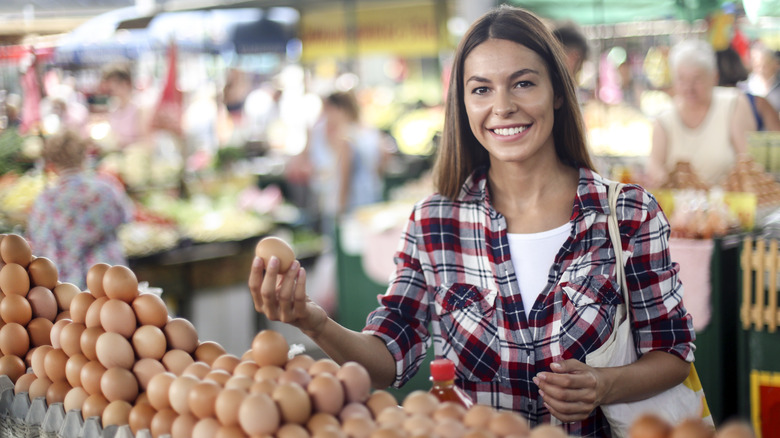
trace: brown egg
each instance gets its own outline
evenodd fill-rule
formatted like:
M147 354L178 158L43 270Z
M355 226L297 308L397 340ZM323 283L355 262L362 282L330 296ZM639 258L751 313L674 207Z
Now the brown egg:
M51 405L55 403L63 403L65 398L67 394L72 388L67 381L63 380L54 382L47 388L46 397L47 405Z
M550 424L541 424L533 428L528 436L530 438L568 438L568 434L559 426L555 426Z
M53 350L53 346L45 345L36 348L32 355L31 360L31 366L34 374L38 377L47 377L44 365L44 360L49 351Z
M167 342L170 349L176 349L183 350L190 354L194 352L198 345L198 337L196 329L191 322L183 318L174 318L167 322L163 329L166 336Z
M14 384L26 372L26 368L24 362L20 357L13 355L6 355L1 357L0 358L0 375L7 375Z
M0 271L0 287L6 296L17 295L24 297L27 295L30 289L30 281L29 276L25 268L20 265L13 263L7 263Z
M131 339L134 350L138 358L150 358L160 361L165 354L167 347L165 335L160 328L152 325L145 325L137 328L133 334Z
M104 297L106 296L103 286L103 278L105 273L110 267L110 265L103 263L97 263L90 267L87 273L86 280L87 287L90 292L95 298Z
M463 424L470 428L475 428L486 429L491 421L492 417L496 411L492 407L484 405L474 405L466 411L463 417Z
M48 289L52 289L57 285L58 279L58 270L55 264L49 259L45 257L37 257L28 265L27 270L33 286L42 286Z
M187 414L185 415L179 415L174 421L171 428L171 438L192 438L194 433L194 429L199 420L198 418L191 414Z
M172 429L172 425L178 416L176 412L169 408L167 409L159 410L152 419L150 429L152 436L156 438L171 433Z
M66 412L73 410L81 410L84 402L90 395L81 387L73 387L66 395L63 401L63 407Z
M118 400L123 400L129 403L134 402L139 393L139 389L136 377L130 370L120 367L113 367L107 369L100 378L100 389L104 396L111 402Z
M234 355L225 353L216 358L211 364L212 369L217 370L224 370L232 374L235 369L241 361L241 359Z
M196 361L189 365L183 370L182 375L186 375L194 377L201 381L212 369L204 362Z
M73 298L78 294L82 291L75 285L71 283L60 283L52 289L52 291L58 304L58 309L61 311L68 311Z
M711 425L708 425L699 419L686 419L674 426L668 438L711 438L715 436L714 429Z
M396 427L381 426L376 429L371 433L370 438L404 438L405 436L401 429L399 429Z
M73 356L82 353L80 342L81 337L86 328L84 324L80 323L72 322L71 323L63 326L60 335L60 344L63 351L69 356Z
M213 438L245 438L247 435L243 431L240 426L236 425L234 426L222 426L219 428Z
M427 391L421 390L416 390L408 394L404 400L402 405L407 414L419 414L428 416L432 416L432 415L439 405L439 401L434 395Z
M229 426L238 424L238 412L241 404L248 394L246 391L240 389L230 388L226 388L217 395L214 406L216 416L222 425Z
M279 367L284 367L288 358L289 346L286 340L282 334L273 330L262 330L253 338L252 345L252 359L261 367L268 365L273 365Z
M82 407L82 414L85 420L92 417L101 417L105 409L109 402L102 394L96 393L92 394L84 400Z
M100 380L107 369L97 361L90 361L83 365L80 375L82 386L90 395L95 394L99 394L101 390Z
M167 307L162 299L157 295L150 293L144 293L135 298L132 302L132 306L139 324L142 325L152 325L160 328L164 327L167 322L169 317Z
M135 273L126 266L116 265L107 269L103 276L103 289L107 297L111 299L115 299L130 303L138 296L138 281Z
M171 406L175 411L181 415L191 413L189 406L188 396L193 387L201 381L195 377L187 375L183 375L175 378L170 385L169 392L169 397Z
M433 430L433 435L438 436L445 436L455 438L462 438L465 432L462 423L454 419L450 418L446 418L435 422L435 426Z
M45 318L53 322L57 316L58 308L56 299L52 291L46 287L38 286L34 286L27 294L27 298L32 310L32 314L34 318L41 317Z
M117 400L115 401L111 401L105 408L102 415L102 427L105 428L112 425L121 426L129 423L129 415L132 408L131 404L122 400Z
M344 388L347 402L355 402L364 403L370 395L371 389L371 379L366 369L361 364L351 361L343 363L337 372L336 376L341 382Z
M279 383L293 382L299 385L304 388L306 388L311 380L312 377L303 369L296 367L292 367L285 370L278 378Z
M262 393L270 396L277 385L276 381L272 380L266 380L255 381L249 388L249 393Z
M14 322L10 323L7 323L0 328L0 351L4 355L13 355L21 357L25 356L30 347L30 341L29 336L24 326Z
M6 234L0 242L0 255L5 263L8 264L15 263L27 268L32 259L32 252L29 243L21 236L14 234Z
M746 420L735 419L727 421L717 428L716 438L755 438L756 436L751 425Z
M82 386L80 374L83 366L90 361L82 354L77 354L69 357L65 365L65 371L66 379L72 387L78 387Z
M352 402L344 405L338 416L338 417L342 424L349 418L358 417L365 417L371 419L372 417L371 411L367 408L365 404L357 402Z
M32 373L25 373L18 378L15 383L14 389L14 393L18 394L22 392L28 392L31 384L37 377ZM6 357L14 357L12 356L3 356Z
M671 432L672 427L667 421L656 415L648 413L638 416L631 424L628 430L629 436L636 438L667 438Z
M224 370L212 370L202 379L205 380L212 381L223 387L230 378L232 377L231 374Z
M161 361L167 370L178 376L182 374L186 368L194 362L194 360L190 354L182 350L176 349L172 349L166 352Z
M199 419L215 416L215 406L217 397L222 389L220 385L212 381L205 380L195 384L190 390L187 396L187 400L190 412Z
M148 403L136 403L131 409L128 415L128 423L131 430L135 436L138 436L139 431L146 429L150 429L152 420L157 411Z
M213 418L205 418L199 420L195 425L192 432L192 438L215 438L221 426L217 420Z
M289 359L284 369L296 368L300 368L308 372L308 369L314 364L315 360L310 356L306 354L299 354Z
M253 378L259 367L253 360L242 360L232 371L234 376L244 376L248 377Z
M313 407L316 412L324 412L335 416L340 412L344 404L345 398L344 391L341 383L334 375L323 372L313 377L307 388L307 390L311 397Z
M126 302L116 299L110 299L102 305L100 312L100 322L105 331L118 333L126 338L130 338L133 334L137 326L136 318L131 306Z
M60 319L54 323L50 332L50 337L51 345L55 348L61 348L61 332L64 327L73 321L67 318L62 318L64 319Z
M227 381L224 385L224 389L239 389L243 391L248 392L253 384L254 384L254 380L250 377L237 375L232 375Z
M302 426L297 424L290 423L288 424L283 424L278 430L276 434L276 438L310 438L310 435L307 429Z
M44 369L48 378L54 382L62 381L66 381L65 366L69 358L65 352L62 349L54 348L47 352L43 360Z
M420 414L412 414L403 421L403 429L411 436L430 436L436 426L436 422L431 417Z
M293 250L289 244L280 238L272 236L268 236L260 240L257 244L255 250L256 257L262 258L264 262L264 266L267 267L272 256L276 256L279 260L279 272L282 273L287 272L295 259L295 255Z
M340 424L337 418L333 415L322 412L318 412L313 414L307 422L306 425L307 429L313 434L314 434L321 430L332 426L339 427Z
M47 378L37 377L30 385L28 391L28 395L31 401L37 398L41 397L45 397L48 389L52 385L52 381Z
M308 369L309 374L313 376L317 375L321 373L328 373L336 376L340 367L336 362L331 359L327 358L321 358L323 359L316 360Z
M152 377L149 381L146 392L149 399L149 403L158 411L170 408L170 400L169 395L171 383L177 378L175 374L168 372L163 372Z
M138 381L138 384L141 389L145 391L151 378L158 374L165 372L165 368L161 362L155 359L149 358L143 358L134 363L132 371Z
M368 418L352 417L343 422L342 426L342 430L346 433L349 438L369 438L371 433L376 429L376 425L372 419Z
M51 345L51 340L50 335L53 324L49 319L42 317L31 319L31 321L27 324L27 331L30 339L31 347L37 347L43 345Z
M66 311L60 311L57 315L54 322L56 323L58 321L63 319L67 319L70 320L70 314L69 310L64 310Z
M105 331L99 325L94 327L87 327L81 335L80 340L80 347L82 352L89 360L97 360L96 346L97 340Z
M277 366L271 365L266 365L259 368L256 372L254 376L254 380L257 381L267 380L278 381L278 378L284 373L283 369Z
M6 323L17 323L26 326L32 318L32 309L30 303L24 296L11 294L6 296L0 303L0 318Z
M531 429L527 421L517 413L513 411L498 411L492 416L491 421L488 427L490 431L500 436L503 436L511 434L525 434L529 433Z
M279 427L280 423L280 415L277 407L272 398L265 394L255 393L247 396L240 405L238 416L240 426L250 435L255 435L274 434ZM258 412L263 412L263 415L258 415Z
M147 393L145 392L140 392L136 399L135 404L144 403L149 403Z
M110 299L104 296L95 299L90 305L87 310L85 317L85 324L87 328L96 327L102 327L100 319L100 315L103 305Z
M367 407L371 410L374 418L378 418L379 415L385 408L398 406L398 403L394 396L385 390L378 390L373 392L366 402Z
M282 383L277 385L272 394L272 398L276 403L281 414L282 419L284 423L290 423L305 424L311 416L312 410L312 405L310 397L306 390L296 383Z
M218 357L226 353L225 349L218 343L213 341L206 341L200 343L195 350L193 354L196 361L202 361L211 366Z
M406 411L401 406L393 406L384 409L376 418L376 422L379 426L386 427L401 428L408 415Z
M131 344L125 337L120 334L111 332L107 332L100 335L96 342L95 349L98 361L106 368L121 367L127 369L131 369L135 361L135 354Z
M85 324L86 322L86 316L89 308L96 298L91 294L87 292L81 292L76 294L71 301L70 306L71 318L73 322Z

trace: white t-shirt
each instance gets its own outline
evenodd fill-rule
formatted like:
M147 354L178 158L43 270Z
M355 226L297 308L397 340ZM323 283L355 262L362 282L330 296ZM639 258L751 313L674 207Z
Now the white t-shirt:
M516 274L525 312L527 317L537 298L547 285L549 271L557 254L571 232L571 223L567 223L554 229L537 233L525 234L508 233L508 238L511 258Z

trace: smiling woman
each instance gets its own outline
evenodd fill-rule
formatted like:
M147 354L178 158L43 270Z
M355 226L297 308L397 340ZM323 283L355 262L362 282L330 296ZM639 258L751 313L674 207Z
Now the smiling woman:
M600 410L600 405L642 399L682 382L688 374L693 355L691 318L682 305L682 288L668 250L669 224L654 198L638 186L625 186L617 196L617 218L622 248L613 247L607 231L609 181L592 171L579 106L560 45L541 21L527 10L503 6L487 13L470 27L457 49L450 81L442 143L437 154L435 182L438 191L417 203L411 213L395 257L396 267L387 290L359 333L340 326L306 296L306 273L297 266L280 275L277 261L267 263L256 258L248 280L256 308L272 320L287 321L302 330L337 362L357 361L367 369L375 387L402 386L418 371L431 343L436 357L449 358L456 366L456 382L476 403L519 412L532 424L557 423L571 436L610 437L610 425ZM609 340L621 307L630 309L638 361L625 367L597 368L586 365L585 357ZM615 251L623 251L630 303L623 303L624 292L615 277Z

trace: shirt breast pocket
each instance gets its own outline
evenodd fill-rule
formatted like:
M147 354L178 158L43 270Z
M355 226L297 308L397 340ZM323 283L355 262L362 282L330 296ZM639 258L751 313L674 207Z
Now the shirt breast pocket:
M470 381L492 381L497 379L501 361L500 350L494 304L498 291L483 289L471 284L455 283L439 286L436 290L434 304L442 340L441 347L437 354L441 354L455 363L458 377Z
M609 276L601 275L593 275L574 278L569 281L561 283L562 295L560 334L559 338L563 352L563 357L567 359L571 358L583 360L587 353L596 349L607 340L615 325L615 319L618 305L622 304L621 292L615 280Z

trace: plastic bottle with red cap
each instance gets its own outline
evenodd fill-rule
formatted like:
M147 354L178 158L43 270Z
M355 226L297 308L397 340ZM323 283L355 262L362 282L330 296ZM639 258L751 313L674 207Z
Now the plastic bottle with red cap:
M442 358L432 360L430 366L432 386L430 392L442 402L449 401L459 403L467 409L473 405L473 400L460 388L454 384L455 374L455 366L453 362L448 359Z

